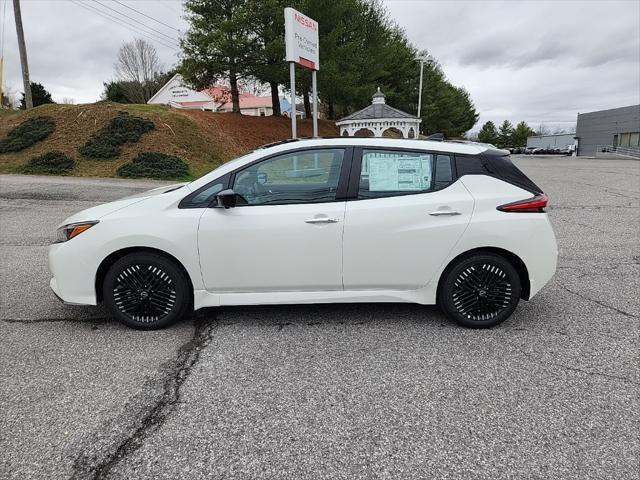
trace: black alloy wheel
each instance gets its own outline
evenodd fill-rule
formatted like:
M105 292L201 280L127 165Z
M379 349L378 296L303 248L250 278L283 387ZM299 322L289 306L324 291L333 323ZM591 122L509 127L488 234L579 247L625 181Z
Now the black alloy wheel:
M182 269L170 259L158 254L142 252L128 255L115 262L107 272L103 287L103 295L105 303L114 317L121 322L134 328L146 330L162 328L174 323L189 312L191 305L191 295L189 283Z
M444 280L441 286L438 303L447 315L461 325L473 328L488 328L496 325L507 319L514 311L519 301L521 293L521 283L517 270L505 259L495 254L481 253L463 258L445 272Z

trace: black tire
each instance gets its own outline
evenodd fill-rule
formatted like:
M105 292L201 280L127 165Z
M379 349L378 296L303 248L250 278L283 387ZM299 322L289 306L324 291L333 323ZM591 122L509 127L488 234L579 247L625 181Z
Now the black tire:
M512 315L519 302L521 291L521 283L518 273L511 263L503 257L488 252L473 254L463 257L447 268L443 275L438 298L438 305L448 317L460 325L470 328L490 328L501 323Z
M108 269L103 284L103 296L105 304L114 318L127 326L142 330L153 330L167 327L188 315L192 308L192 292L189 281L184 270L171 259L162 255L149 252L140 252L126 255L118 260Z

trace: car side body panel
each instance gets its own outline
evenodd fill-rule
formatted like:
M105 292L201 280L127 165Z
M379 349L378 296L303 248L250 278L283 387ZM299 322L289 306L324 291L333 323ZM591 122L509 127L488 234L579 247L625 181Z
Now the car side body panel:
M474 206L473 198L461 182L457 181L443 190L433 192L347 202L343 247L343 278L345 290L387 289L402 290L414 290L424 287L436 272L464 231L471 219Z
M54 278L51 283L51 287L62 300L68 303L97 305L95 283L98 269L103 260L115 252L126 249L139 247L158 250L167 253L180 262L187 272L195 289L202 289L203 285L197 251L197 234L199 219L204 211L200 209L180 210L175 206L189 191L174 191L163 195L153 196L103 216L104 220L77 237L63 243L55 243L50 246L49 266Z
M533 197L532 193L498 179L481 175L466 175L460 179L472 194L476 203L473 218L464 234L449 256L447 263L464 252L479 248L488 247L499 248L513 253L523 261L529 274L531 299L551 278L556 270L558 252L555 236L550 222L546 213L502 212L495 207L508 203Z

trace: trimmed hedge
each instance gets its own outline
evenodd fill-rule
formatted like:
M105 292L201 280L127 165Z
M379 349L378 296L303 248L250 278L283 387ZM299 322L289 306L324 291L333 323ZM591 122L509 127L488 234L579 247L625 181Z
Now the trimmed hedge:
M0 140L0 153L17 152L23 150L48 137L55 129L55 123L52 117L33 117L23 122L8 133L7 138Z
M104 159L117 157L120 153L120 146L126 143L134 143L138 141L144 133L147 133L155 128L154 123L150 120L136 116L131 116L126 112L119 112L118 115L111 120L108 125L101 129L88 140L86 144L79 148L80 155L91 158Z
M177 157L157 152L143 152L138 155L130 162L122 166L117 170L117 174L122 177L133 178L139 178L144 177L149 178L168 179L183 178L189 175L188 165L184 161Z
M25 173L38 174L65 174L71 171L75 165L75 161L60 151L51 151L39 156L31 158L29 162L22 167L21 171Z

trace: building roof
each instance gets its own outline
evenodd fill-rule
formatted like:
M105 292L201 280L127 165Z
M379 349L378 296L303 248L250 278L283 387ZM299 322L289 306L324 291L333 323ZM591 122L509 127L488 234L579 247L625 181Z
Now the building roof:
M202 101L173 101L172 103L178 104L179 105L183 107L192 107L205 106L210 104L214 101L212 100L206 100Z
M385 103L385 97L378 87L378 91L373 96L373 100L372 104L341 119L338 122L357 120L389 118L396 118L417 119L418 117L405 112L390 106Z
M241 109L250 108L261 108L272 107L272 96L256 96L249 93L242 93L239 95L240 107ZM228 109L232 109L232 103L230 100L219 108L223 110Z

